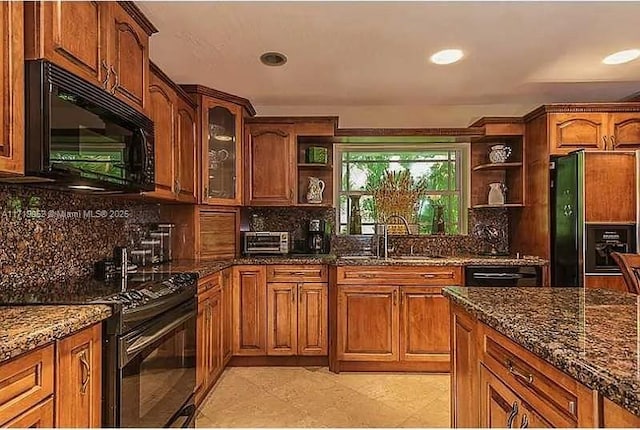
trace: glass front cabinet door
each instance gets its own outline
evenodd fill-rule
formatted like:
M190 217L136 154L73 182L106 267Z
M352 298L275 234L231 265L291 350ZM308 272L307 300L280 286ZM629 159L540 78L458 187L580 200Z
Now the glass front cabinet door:
M202 110L202 190L202 203L218 205L241 205L241 154L242 132L242 107L234 104L206 97L203 97Z

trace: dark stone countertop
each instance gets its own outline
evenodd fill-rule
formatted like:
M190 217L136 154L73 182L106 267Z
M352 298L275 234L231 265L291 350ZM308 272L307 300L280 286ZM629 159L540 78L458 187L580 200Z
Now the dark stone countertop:
M0 363L74 333L101 321L111 316L111 307L106 305L52 305L50 306L0 306Z
M336 259L335 264L339 266L413 266L520 266L543 266L548 264L548 261L537 257L518 258L507 256L461 256L431 257L411 256L382 258L355 256L342 256Z
M640 341L640 296L607 290L574 288L481 288L446 287L444 294L486 324L582 383L635 414L640 416L640 358L638 345Z

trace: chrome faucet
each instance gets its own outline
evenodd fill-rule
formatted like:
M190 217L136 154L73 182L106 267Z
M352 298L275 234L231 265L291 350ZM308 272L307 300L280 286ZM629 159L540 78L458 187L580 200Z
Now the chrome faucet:
M384 260L388 259L389 246L388 245L388 228L389 220L393 218L399 219L404 223L406 230L406 234L408 235L410 234L410 230L408 222L403 216L397 215L391 215L384 221L383 226L384 248Z

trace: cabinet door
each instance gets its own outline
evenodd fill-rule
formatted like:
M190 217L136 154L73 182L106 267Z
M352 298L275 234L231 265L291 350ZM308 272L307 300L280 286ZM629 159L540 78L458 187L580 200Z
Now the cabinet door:
M266 355L266 279L266 271L264 266L235 266L233 270L233 319L234 333L233 354L243 356Z
M23 49L23 2L11 1L13 2L0 2L0 25L3 29L3 34L0 40L0 100L0 172L22 174L24 173L24 75Z
M178 200L184 202L193 203L197 201L196 192L196 115L195 110L188 103L181 99L178 99L176 121L176 134L174 158L175 165L174 170L175 181L174 186Z
M271 124L270 125L248 124L246 159L247 163L246 169L247 173L246 185L247 189L247 200L249 205L285 205L294 204L295 188L295 171L296 167L294 150L295 142L294 134L292 125Z
M400 359L410 361L437 361L448 362L450 347L450 320L448 300L441 293L442 287L401 287L400 294L401 307L400 326L401 333L400 340Z
M202 128L201 132L202 146L202 203L217 205L239 205L241 201L241 188L239 179L241 175L242 107L234 104L204 96L202 96Z
M148 76L149 70L148 35L122 7L116 2L103 3L108 9L106 29L107 29L109 66L113 67L111 79L114 83L109 85L110 92L139 111L145 112L148 96Z
M550 150L552 155L557 154L564 154L577 149L605 149L605 141L604 139L607 134L607 114L601 113L582 113L578 114L549 114L549 128Z
M298 354L304 356L320 356L327 355L328 351L328 342L327 338L328 324L328 288L327 283L300 283L298 286Z
M339 286L337 311L338 323L338 359L348 361L398 361L398 321L399 317L398 304L398 288L390 286Z
M267 283L267 355L295 355L297 352L297 285L293 283Z
M27 59L45 58L74 74L94 84L105 88L111 75L109 67L106 49L106 42L107 34L105 29L108 6L98 1L69 1L58 0L54 1L26 2L25 11L25 46Z
M164 198L172 200L175 199L174 188L174 148L176 140L175 126L176 100L177 96L173 90L155 74L151 74L151 84L149 89L150 101L149 111L151 119L154 121L155 141L154 139L155 151L155 191L147 194L155 197Z
M481 405L480 414L481 420L480 427L487 428L510 428L517 426L520 410L522 407L522 402L518 396L512 391L494 375L483 366L481 366L480 373L480 401Z
M233 337L232 322L233 318L232 309L233 305L232 286L232 268L227 268L222 273L222 292L223 306L222 325L223 329L222 333L223 365L225 365L231 358L233 351Z
M54 428L54 411L53 398L49 398L30 409L2 427L9 428ZM99 423L96 427L100 427Z
M76 427L101 427L101 401L102 397L101 384L102 371L101 362L102 345L101 340L101 324L97 324L89 328L61 340L57 344L56 389L56 426L65 428Z
M471 318L468 314L453 307L451 313L452 337L451 341L452 363L451 386L451 397L452 427L457 428L475 428L480 427L479 416L479 364L477 322Z
M196 346L196 392L204 393L207 389L206 384L206 378L208 371L209 331L210 324L209 324L211 300L207 297L198 301L196 328L197 333Z
M222 348L222 295L220 289L212 294L209 309L209 320L207 328L208 346L206 386L209 387L215 382L223 369Z
M635 149L640 148L640 113L611 113L609 116L609 130L610 148L615 149Z

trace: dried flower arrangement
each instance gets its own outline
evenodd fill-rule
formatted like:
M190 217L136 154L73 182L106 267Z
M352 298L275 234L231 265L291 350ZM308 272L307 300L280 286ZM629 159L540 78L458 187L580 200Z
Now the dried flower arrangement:
M427 184L425 178L415 181L408 170L398 172L386 170L383 174L382 178L378 186L370 190L373 196L375 208L375 218L377 223L381 224L387 221L392 215L396 215L404 217L410 225L417 225L417 219L420 202L427 192ZM393 234L407 232L403 224L400 229L393 228Z

